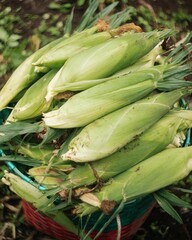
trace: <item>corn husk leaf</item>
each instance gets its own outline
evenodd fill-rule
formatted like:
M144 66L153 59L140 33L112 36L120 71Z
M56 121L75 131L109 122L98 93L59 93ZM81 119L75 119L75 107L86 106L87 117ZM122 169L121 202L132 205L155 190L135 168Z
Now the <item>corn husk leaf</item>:
M34 167L41 166L42 163L32 158L28 157L26 157L19 155L13 154L15 155L12 155L0 156L0 161L6 162L9 161L22 164L22 165Z
M49 110L50 107L53 101L52 100L48 102L45 100L45 96L47 92L47 87L49 83L55 75L57 71L58 70L52 70L46 74L40 79L30 87L28 89L25 93L23 97L19 100L13 109L10 116L9 115L8 121L12 121L23 120L34 118L39 116L43 113Z
M112 37L112 35L108 32L102 32L100 33L96 33L92 35L85 37L86 38L77 39L77 41L73 41L59 48L53 49L48 52L38 59L39 60L33 64L36 66L45 66L51 68L59 68L63 66L67 59L79 53L84 50L99 44L106 41Z
M183 221L180 216L177 212L168 201L161 196L155 193L153 195L158 203L162 208L162 209L170 215L178 222L181 224L183 223Z
M90 193L82 195L80 199L88 204L79 207L80 213L86 214L95 211L99 208L103 208L102 203L104 200L111 201L115 201L118 203L123 200L129 201L134 199L140 196L143 196L161 189L174 183L184 178L191 172L192 168L192 161L191 159L192 147L188 147L184 148L179 148L167 149L155 155L136 165L130 169L122 173L115 177L105 186L98 192ZM161 169L161 174L159 174L159 169ZM90 199L95 199L94 202Z
M1 110L7 106L21 91L27 87L28 87L36 81L43 75L34 71L34 66L31 64L35 61L47 51L51 48L56 44L64 40L66 38L62 38L58 39L50 43L38 50L29 57L13 72L11 76L3 87L0 92L0 110Z
M188 208L191 209L192 207L192 205L188 202L187 202L184 200L180 198L173 193L169 190L165 189L163 189L155 193L159 195L157 196L160 196L165 199L173 205L176 206L184 208Z
M85 127L83 129L69 144L69 151L61 156L62 158L78 162L94 161L110 155L130 142L136 138L140 135L155 123L168 112L175 102L179 100L183 95L190 94L191 90L185 89L179 89L170 92L157 94L122 108L107 115L91 123Z
M187 86L191 86L192 83L181 79L190 72L187 66L161 65L157 67L153 67L138 71L134 73L126 74L109 78L109 80L77 94L73 96L58 109L44 114L44 119L45 125L55 128L67 128L82 127L107 114L119 109L120 108L135 102L145 97L154 90L156 89L168 91ZM163 76L168 72L173 72L177 71L175 75L171 75L171 80ZM97 109L94 111L91 109Z
M70 173L68 175L66 181L62 183L61 188L62 189L79 187L85 185L87 186L92 184L99 180L99 181L103 182L132 167L142 161L165 149L173 140L177 133L192 127L192 112L188 110L181 110L179 111L171 111L167 114L149 129L136 139L129 143L124 147L113 154L109 156L97 161L92 163L92 165L88 164L82 165L77 165L75 169ZM94 171L96 174L95 176Z
M44 129L45 128L38 123L34 123L20 122L14 122L16 123L12 123L5 125L1 125L0 128L0 144L10 141L13 138L19 135L34 133L38 133L43 131Z
M54 96L63 91L70 90L70 83L79 82L83 80L97 79L107 77L135 62L146 54L160 42L160 38L165 36L171 34L170 30L163 32L137 33L130 33L125 36L110 40L105 43L100 44L84 51L75 56L70 58L56 75L50 83L48 87L48 93L45 99L48 101ZM83 88L78 90L85 90Z

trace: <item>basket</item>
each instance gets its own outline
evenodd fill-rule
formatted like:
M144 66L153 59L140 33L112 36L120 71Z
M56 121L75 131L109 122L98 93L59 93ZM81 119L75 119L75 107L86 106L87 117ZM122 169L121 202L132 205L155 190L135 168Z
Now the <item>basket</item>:
M130 203L126 204L121 213L120 211L119 218L121 223L121 227L119 230L118 224L116 218L111 222L104 231L96 240L114 240L118 239L125 240L130 240L133 236L138 230L145 221L147 217L148 217L154 206L154 200L151 195L146 197L142 198ZM75 235L67 230L63 227L58 224L51 219L44 215L39 212L28 203L26 201L22 201L24 213L25 218L28 224L32 225L34 227L39 231L56 239L61 240L78 240L79 238ZM86 227L87 231L91 229L96 221L100 215L100 213L96 213L91 216ZM109 218L109 216L105 216L94 231L92 232L91 237L95 237L101 227ZM78 219L72 219L77 225L78 223ZM120 235L120 239L116 237Z

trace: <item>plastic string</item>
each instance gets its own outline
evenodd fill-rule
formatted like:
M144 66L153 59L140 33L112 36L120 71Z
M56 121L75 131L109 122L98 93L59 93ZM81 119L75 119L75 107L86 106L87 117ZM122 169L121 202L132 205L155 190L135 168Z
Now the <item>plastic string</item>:
M30 178L22 173L11 161L6 161L7 166L8 166L10 171L21 178L22 179L28 183L29 183L40 190L45 190L47 189L43 186L36 183ZM0 148L0 153L2 156L6 156L2 150Z

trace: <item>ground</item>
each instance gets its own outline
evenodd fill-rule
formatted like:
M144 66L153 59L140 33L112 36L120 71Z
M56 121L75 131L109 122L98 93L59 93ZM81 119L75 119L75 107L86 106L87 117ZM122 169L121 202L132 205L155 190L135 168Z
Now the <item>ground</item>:
M1 13L8 8L12 8L4 15L4 23L0 14L0 48L3 52L0 56L0 89L15 67L36 49L47 42L58 37L63 31L63 23L71 6L64 5L65 3L78 2L79 6L75 12L74 26L78 24L78 21L83 12L86 5L81 5L80 1L60 1L46 0L42 1L32 0L1 0L0 7ZM192 29L190 16L192 9L192 1L188 0L182 1L153 0L153 1L136 0L124 1L120 1L119 9L124 7L128 4L139 9L138 13L133 14L133 20L140 24L143 28L148 30L152 29L156 26L160 27L164 26L174 25L179 32L182 33ZM178 223L166 213L157 206L156 206L146 221L137 233L133 240L157 240L161 239L170 240L177 239L188 240L192 239L192 230L191 226L192 220L192 211L184 208L177 209L184 221L183 225ZM36 229L28 225L24 220L23 212L20 199L9 191L8 188L0 184L1 195L0 196L0 239L12 240L16 235L16 239L35 240L51 239L50 237L36 231ZM12 41L5 40L6 36L6 31L9 36L13 34ZM186 182L191 189L190 181L181 183L186 187ZM1 175L4 168L4 164L1 164ZM186 195L182 196L190 199L190 195ZM102 1L106 3L111 1ZM149 23L152 18L153 21Z

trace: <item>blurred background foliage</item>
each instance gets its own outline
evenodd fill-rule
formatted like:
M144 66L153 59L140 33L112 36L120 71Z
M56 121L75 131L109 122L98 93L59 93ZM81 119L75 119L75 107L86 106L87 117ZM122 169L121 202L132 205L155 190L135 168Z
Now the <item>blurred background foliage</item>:
M64 27L67 15L74 9L74 14L73 27L77 25L79 17L82 15L88 4L88 0L67 1L63 0L45 0L41 1L35 0L1 0L0 3L0 87L2 87L3 83L7 80L13 70L29 55L40 47L57 38L64 34ZM192 18L192 5L191 1L177 0L178 1L156 0L119 0L115 11L119 11L126 8L130 8L129 14L128 18L129 22L133 22L142 27L144 31L149 31L157 28L159 29L167 27L176 29L180 34L192 29L191 28ZM110 4L115 0L98 0L100 3L99 10Z

